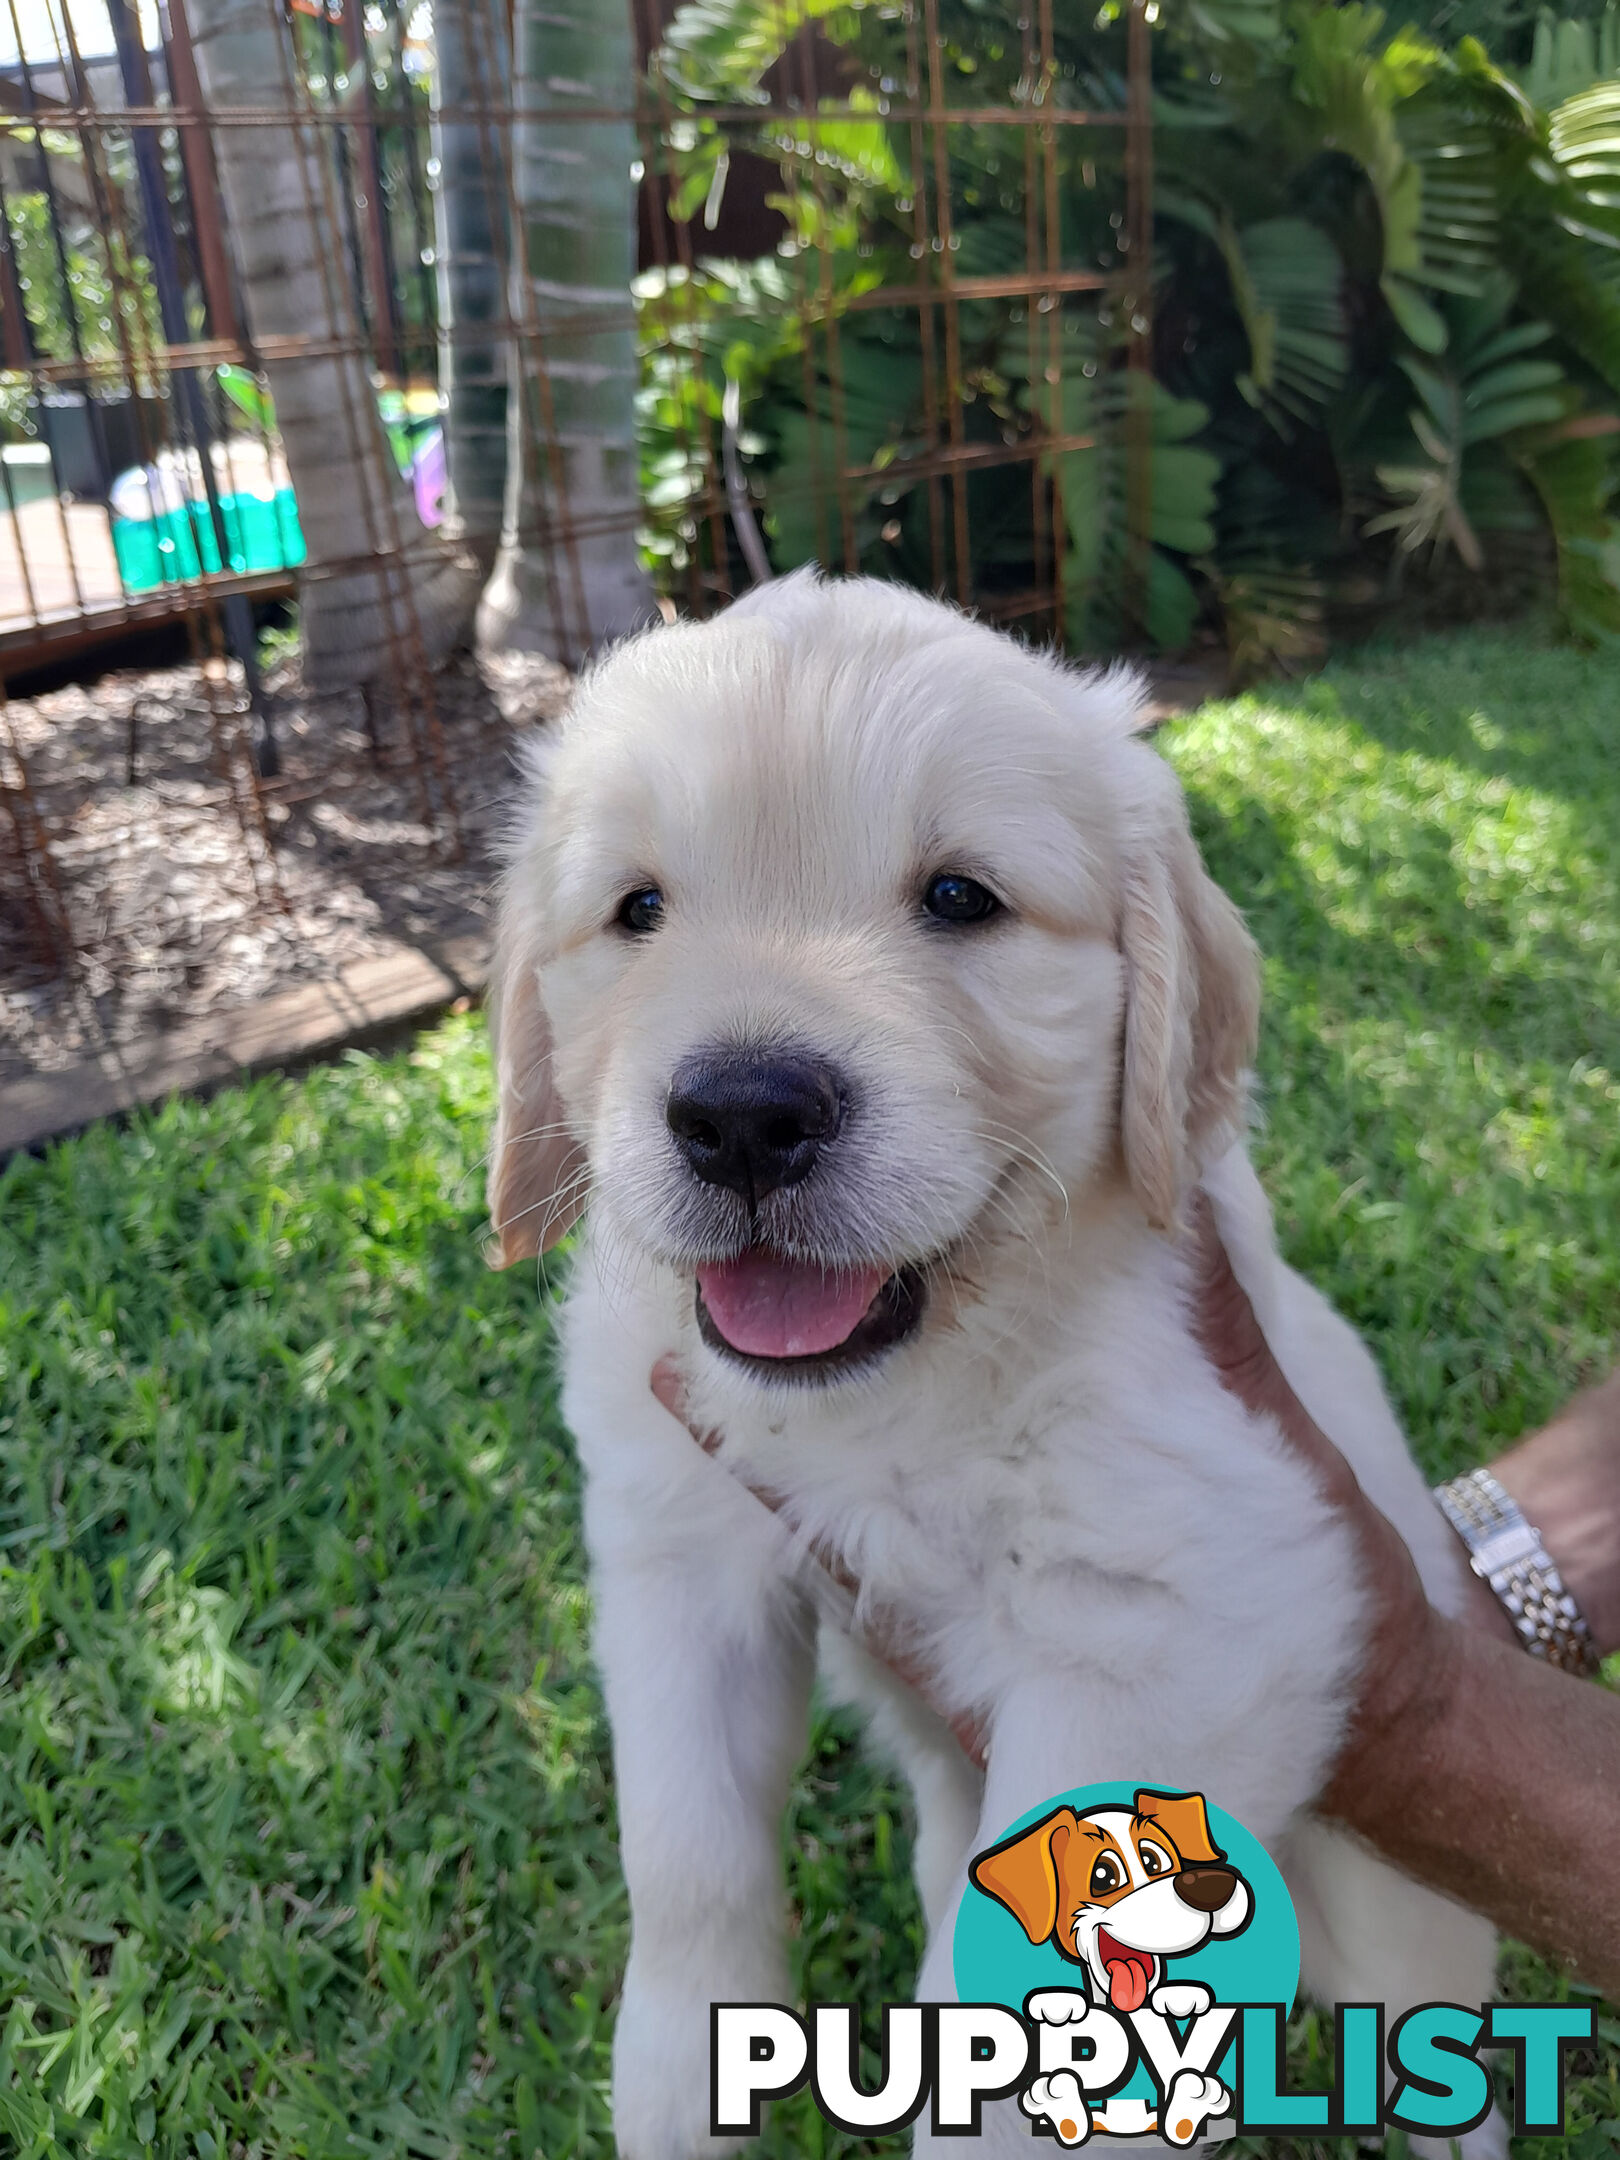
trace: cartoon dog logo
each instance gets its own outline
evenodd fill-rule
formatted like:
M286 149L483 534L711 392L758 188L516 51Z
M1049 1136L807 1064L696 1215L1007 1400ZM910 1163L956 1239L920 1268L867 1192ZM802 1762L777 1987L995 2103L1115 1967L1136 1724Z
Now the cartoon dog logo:
M973 1885L1012 1912L1032 1944L1052 1943L1063 1957L1084 1969L1091 2011L1074 1994L1052 1989L1030 1995L1026 2012L1042 2026L1088 2024L1104 2006L1147 2042L1164 2019L1196 2017L1212 2008L1211 1992L1197 1983L1170 1983L1166 1961L1242 1931L1255 1910L1251 1887L1213 1841L1203 1795L1140 1789L1132 1807L1101 1805L1078 1812L1065 1806L975 1857L968 1872ZM1048 2119L1064 2145L1083 2143L1091 2128L1132 2137L1160 2128L1173 2144L1186 2144L1231 2100L1206 2063L1178 2069L1165 2092L1162 2113L1126 2097L1088 2111L1079 2081L1066 2069L1037 2079L1021 2100L1027 2114Z

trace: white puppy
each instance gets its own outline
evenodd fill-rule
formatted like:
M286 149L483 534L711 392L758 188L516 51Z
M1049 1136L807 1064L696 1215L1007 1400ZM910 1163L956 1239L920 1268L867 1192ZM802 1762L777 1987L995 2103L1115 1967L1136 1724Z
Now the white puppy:
M1407 1454L1365 1348L1274 1250L1268 1209L1240 1144L1257 1006L1256 958L1237 911L1201 868L1174 775L1137 735L1140 689L1127 671L1080 675L908 590L799 577L763 589L712 623L652 630L599 662L536 763L500 916L497 1023L499 1110L489 1190L499 1259L532 1257L591 1204L564 1315L565 1411L584 1460L599 1660L612 1724L633 1940L616 2037L615 2125L625 2160L679 2160L733 2148L709 2137L709 2003L782 1999L787 1984L778 1814L803 1743L815 1637L794 1539L830 1542L930 1670L940 1700L991 1734L982 1781L936 1718L828 1629L822 1664L871 1707L918 1795L918 1874L932 1929L918 1996L952 2000L951 1929L968 1859L1055 1792L1105 1778L1198 1789L1240 1818L1282 1858L1301 1915L1307 1984L1322 2001L1478 2002L1491 1992L1495 1942L1486 1922L1398 1877L1309 1812L1337 1744L1367 1615L1351 1542L1276 1432L1225 1393L1195 1343L1174 1225L1195 1180L1205 1184L1237 1270L1293 1385L1406 1536L1436 1602L1458 1607L1463 1562ZM785 1499L773 1518L654 1401L648 1374L671 1351L684 1367L693 1418L724 1433L725 1455ZM1028 2130L1011 2101L985 2111L984 2148L1025 2151ZM1495 2117L1461 2142L1470 2160L1506 2151Z

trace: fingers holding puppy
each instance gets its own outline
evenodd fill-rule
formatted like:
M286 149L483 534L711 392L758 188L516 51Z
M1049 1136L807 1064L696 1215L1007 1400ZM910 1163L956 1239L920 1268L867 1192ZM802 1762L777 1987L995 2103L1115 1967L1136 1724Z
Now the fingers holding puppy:
M1357 1784L1380 1759L1376 1739L1410 1714L1424 1695L1442 1696L1450 1682L1456 1647L1453 1632L1431 1606L1408 1548L1390 1521L1367 1497L1345 1457L1300 1401L1275 1358L1223 1244L1210 1202L1201 1190L1188 1207L1195 1290L1194 1331L1224 1387L1255 1413L1273 1418L1288 1446L1308 1464L1325 1500L1347 1523L1359 1545L1372 1622L1357 1682L1350 1731L1325 1802L1335 1812L1351 1814Z

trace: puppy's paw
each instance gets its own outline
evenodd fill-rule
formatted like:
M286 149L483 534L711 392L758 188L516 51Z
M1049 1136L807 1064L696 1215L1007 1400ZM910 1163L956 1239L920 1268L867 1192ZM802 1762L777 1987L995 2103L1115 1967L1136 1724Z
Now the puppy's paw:
M1213 2006L1214 1998L1211 1990L1200 1982L1162 1983L1150 1996L1150 2008L1159 2015L1179 2019L1202 2015Z
M780 1979L773 1975L774 1991L649 1971L633 1956L627 1974L614 2036L612 2101L615 2141L620 2160L723 2160L754 2141L735 2135L711 2137L710 2004L713 2000L767 2001L783 1999Z
M613 2120L615 2147L621 2160L725 2160L754 2141L739 2135L711 2136L707 2077L700 2092L686 2062L671 2077L663 2078L645 2062L633 2062L616 2049L613 2088Z
M1160 2114L1160 2132L1174 2147L1186 2147L1201 2135L1210 2119L1219 2116L1232 2106L1231 2096L1218 2078L1191 2070L1182 2070L1173 2079Z
M1066 1989L1049 1989L1031 1993L1025 2001L1025 2016L1037 2023L1055 2026L1081 2023L1087 2015L1090 2007L1087 1997L1078 1991Z
M730 2160L756 2141L738 2134L716 2137L711 2135L706 2101L700 2115L685 2103L685 2095L661 2094L616 2077L614 2083L613 2120L615 2149L621 2160Z
M1060 2071L1036 2078L1019 2097L1019 2107L1036 2123L1046 2122L1061 2145L1072 2149L1086 2142L1092 2129L1090 2112L1077 2076L1071 2071Z

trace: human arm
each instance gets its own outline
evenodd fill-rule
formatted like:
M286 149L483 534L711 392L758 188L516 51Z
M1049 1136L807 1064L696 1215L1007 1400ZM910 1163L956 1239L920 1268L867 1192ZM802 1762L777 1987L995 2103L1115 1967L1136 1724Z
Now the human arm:
M1619 1369L1600 1384L1574 1397L1551 1421L1488 1466L1495 1477L1539 1530L1568 1590L1583 1613L1601 1655L1620 1648L1620 1373Z
M1466 1902L1610 1994L1620 1993L1620 1700L1524 1654L1484 1586L1465 1626L1430 1608L1409 1555L1392 1525L1367 1501L1343 1457L1301 1405L1276 1364L1205 1209L1198 1219L1199 1333L1224 1385L1252 1408L1272 1415L1358 1537L1376 1618L1361 1672L1349 1739L1319 1804L1413 1876ZM1563 1565L1565 1538L1576 1557L1566 1580L1585 1609L1601 1647L1614 1644L1614 1593L1620 1586L1620 1540L1580 1533L1588 1485L1611 1492L1620 1445L1620 1390L1611 1380L1493 1467ZM1612 1526L1620 1515L1605 1503L1593 1514Z

